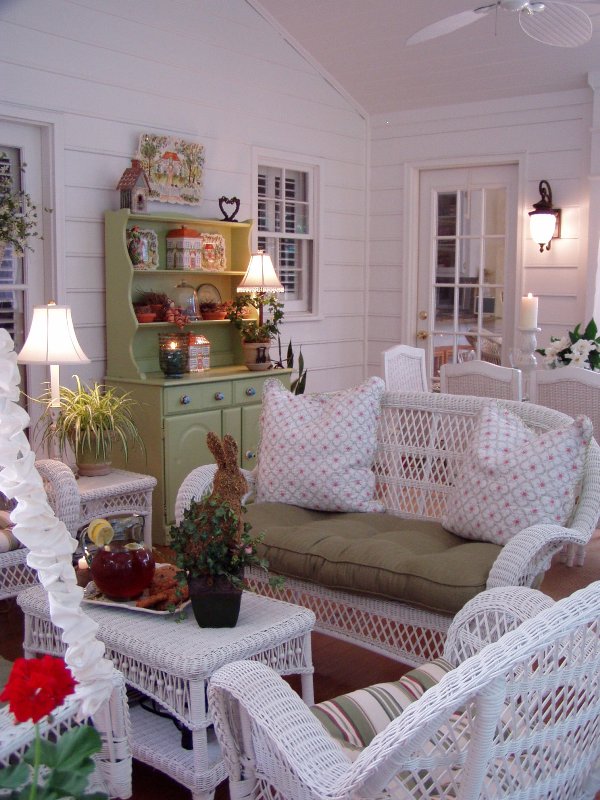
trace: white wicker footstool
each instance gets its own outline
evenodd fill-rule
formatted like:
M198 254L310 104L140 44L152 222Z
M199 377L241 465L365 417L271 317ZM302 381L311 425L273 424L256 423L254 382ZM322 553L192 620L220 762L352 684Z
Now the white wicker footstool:
M210 676L222 665L241 659L253 659L266 663L281 675L296 674L301 675L303 699L309 704L313 703L313 672L310 635L315 622L315 615L305 608L244 592L239 620L235 628L202 629L197 625L190 607L185 611L185 619L179 622L169 615L138 612L116 606L107 607L87 603L85 612L99 624L98 638L106 644L107 653L128 684L159 703L161 708L192 732L193 750L182 749L180 734L171 720L152 714L138 706L131 709L133 756L170 776L191 790L194 800L210 800L217 785L226 778L226 772L207 710L206 691ZM50 621L46 594L41 587L33 587L19 594L18 602L25 614L25 654L32 655L38 653L62 654L64 647L59 631Z

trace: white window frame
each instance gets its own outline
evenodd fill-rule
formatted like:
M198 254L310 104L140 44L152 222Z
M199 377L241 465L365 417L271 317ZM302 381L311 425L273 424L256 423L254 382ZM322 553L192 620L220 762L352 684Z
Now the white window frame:
M291 321L313 320L319 316L319 293L320 238L320 205L322 166L319 161L294 154L254 148L253 153L252 188L252 214L255 221L252 238L252 250L257 251L259 237L264 236L277 238L306 240L312 242L312 257L311 274L304 277L304 284L307 285L306 293L300 301L289 300L283 295L286 320ZM308 231L304 234L291 233L283 231L275 233L258 231L258 183L259 167L266 167L305 172L308 177L307 194L308 216Z

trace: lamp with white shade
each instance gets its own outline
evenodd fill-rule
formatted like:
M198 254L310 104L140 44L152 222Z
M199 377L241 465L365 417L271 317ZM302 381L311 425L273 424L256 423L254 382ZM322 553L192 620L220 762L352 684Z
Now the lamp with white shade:
M256 294L262 297L268 294L285 292L285 288L281 283L275 271L270 255L261 250L252 255L248 267L244 276L237 288L237 293L251 293ZM258 304L259 318L259 326L263 325L263 304Z
M73 325L70 307L59 305L51 301L46 305L34 306L31 326L26 340L17 358L18 363L36 365L48 365L50 369L50 409L60 409L60 392L59 371L60 365L90 364L90 359L86 356L78 342ZM52 451L49 456L55 457Z

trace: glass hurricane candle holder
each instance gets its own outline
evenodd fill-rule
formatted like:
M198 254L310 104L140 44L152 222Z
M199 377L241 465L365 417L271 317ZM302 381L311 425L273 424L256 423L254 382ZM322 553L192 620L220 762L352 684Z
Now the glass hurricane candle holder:
M188 370L188 339L187 334L159 334L159 366L165 377L172 378L181 378Z

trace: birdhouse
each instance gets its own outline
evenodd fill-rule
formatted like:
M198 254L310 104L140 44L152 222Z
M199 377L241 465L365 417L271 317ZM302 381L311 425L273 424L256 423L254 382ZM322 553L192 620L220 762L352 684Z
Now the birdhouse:
M147 202L150 189L149 181L140 161L136 159L132 159L131 166L126 169L120 179L116 188L120 191L120 208L128 208L133 212L145 212L147 208Z

